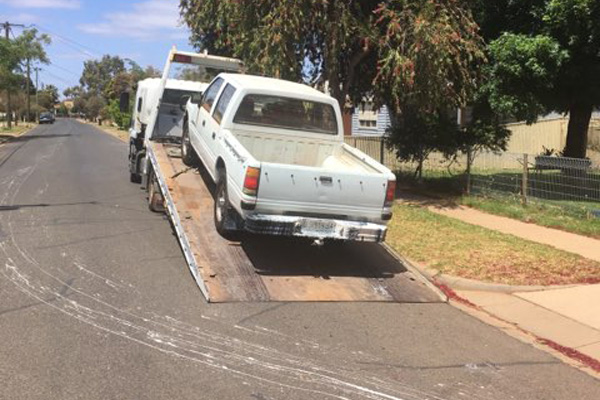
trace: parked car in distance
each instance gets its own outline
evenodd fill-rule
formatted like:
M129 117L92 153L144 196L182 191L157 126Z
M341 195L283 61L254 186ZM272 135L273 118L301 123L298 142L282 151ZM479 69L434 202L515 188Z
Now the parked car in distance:
M52 124L55 122L55 117L53 113L48 112L44 112L40 114L39 119L39 124L49 123Z

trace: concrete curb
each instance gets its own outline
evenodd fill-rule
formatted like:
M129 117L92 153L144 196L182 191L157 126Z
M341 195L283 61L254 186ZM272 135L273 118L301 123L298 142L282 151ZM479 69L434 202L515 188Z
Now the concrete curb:
M435 293L436 293L442 302L449 303L449 298L435 283L423 270L415 265L409 260L399 254L392 248L384 242L382 242L381 245L390 255L402 263L402 265L425 285Z
M518 292L529 292L553 290L582 286L578 284L542 286L538 285L515 285L491 283L485 282L444 274L437 270L425 267L413 262L410 262L413 268L417 269L421 275L427 279L433 284L443 284L454 290L481 291L495 292L511 294Z

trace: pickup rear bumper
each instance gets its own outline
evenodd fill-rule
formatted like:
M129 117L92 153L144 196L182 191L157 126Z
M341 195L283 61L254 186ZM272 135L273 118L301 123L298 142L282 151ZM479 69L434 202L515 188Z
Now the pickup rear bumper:
M255 214L246 217L245 224L245 230L257 234L261 234L302 237L320 239L327 239L346 240L370 242L382 242L385 238L387 230L386 226L373 223L342 220L273 215Z

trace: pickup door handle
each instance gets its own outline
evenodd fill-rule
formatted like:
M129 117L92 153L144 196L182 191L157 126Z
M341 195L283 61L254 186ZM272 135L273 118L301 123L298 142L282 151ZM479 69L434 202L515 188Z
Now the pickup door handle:
M332 184L333 180L332 181L332 177L325 176L321 176L320 175L319 180L322 184Z
M204 121L206 120L202 121L202 126L204 127L206 125L206 121Z
M215 139L216 135L216 134L214 131L212 134L212 139Z

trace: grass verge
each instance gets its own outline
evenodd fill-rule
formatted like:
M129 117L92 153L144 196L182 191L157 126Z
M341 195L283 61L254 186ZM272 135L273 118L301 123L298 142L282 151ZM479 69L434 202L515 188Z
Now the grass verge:
M21 135L25 133L37 124L29 123L19 123L18 127L13 125L11 129L9 129L5 126L0 126L0 144L6 143Z
M397 204L394 208L394 216L389 225L389 230L386 242L396 250L410 259L446 274L488 282L518 285L552 285L600 282L600 263L544 245L528 241L509 235L497 232L433 213L418 205Z
M556 201L532 202L523 206L517 198L493 196L495 197L466 196L458 201L464 205L486 212L548 227L555 228L574 233L600 239L600 216L595 215L600 209L600 203L588 202Z

